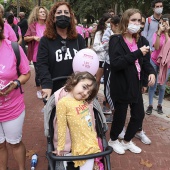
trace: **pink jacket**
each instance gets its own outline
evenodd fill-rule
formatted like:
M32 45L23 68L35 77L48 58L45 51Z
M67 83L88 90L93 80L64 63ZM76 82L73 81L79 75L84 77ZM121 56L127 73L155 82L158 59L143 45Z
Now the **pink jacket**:
M27 43L28 45L28 51L27 56L29 61L31 61L33 58L34 49L35 43L37 41L33 40ZM24 36L24 37L31 36L36 36L36 22L35 22L31 24L30 24L26 33Z
M54 93L55 97L55 102L57 107L57 105L58 101L63 97L64 97L68 94L64 89L64 87L61 88ZM66 135L66 139L64 151L69 152L70 152L71 146L71 141L68 127L67 129ZM57 144L57 130L56 119L56 115L53 122L54 130L54 136L53 141L54 147L56 150ZM89 106L90 113L92 114L93 124L95 128L95 122L93 108L93 103L90 103Z
M163 46L160 52L157 62L160 63L159 69L158 84L159 82L161 86L162 85L165 83L167 75L168 68L170 67L170 37L168 40Z

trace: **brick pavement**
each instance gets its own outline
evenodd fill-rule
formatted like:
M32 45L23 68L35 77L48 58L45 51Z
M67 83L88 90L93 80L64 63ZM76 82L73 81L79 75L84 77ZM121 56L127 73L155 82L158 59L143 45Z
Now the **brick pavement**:
M146 145L140 142L138 139L134 138L133 140L138 146L142 148L142 154L134 154L128 151L123 155L119 155L113 152L111 155L111 162L112 170L170 170L170 118L166 118L158 117L155 113L150 116L146 115L144 121L143 127L146 133L152 141L152 145ZM31 70L32 74L31 79L24 86L25 91L26 115L23 131L23 142L25 143L27 151L35 151L38 155L38 161L37 170L47 170L47 161L45 156L46 148L46 139L44 135L43 118L43 114L40 110L43 108L43 104L41 100L37 99L36 94L36 89L34 81L34 74L33 69ZM10 149L9 154L9 159L8 164L9 170L18 170ZM27 156L26 162L26 166L27 170L31 169L30 168L30 160ZM102 101L103 96L102 89L99 93L99 101ZM147 166L139 164L142 159L146 165L147 160L148 162ZM166 106L170 108L170 102L166 102ZM126 124L129 119L129 114L128 113ZM107 134L107 139L109 139L109 130ZM170 114L169 109L167 113ZM148 167L152 165L152 167ZM109 127L110 130L110 124Z

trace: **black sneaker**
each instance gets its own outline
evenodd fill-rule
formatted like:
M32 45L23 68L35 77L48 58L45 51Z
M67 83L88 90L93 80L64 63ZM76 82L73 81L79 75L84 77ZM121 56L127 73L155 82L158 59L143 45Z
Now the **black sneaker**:
M158 104L157 109L158 114L163 114L162 108L163 107L159 105Z
M153 107L152 106L148 106L147 111L146 109L146 114L149 115L153 112L152 111Z

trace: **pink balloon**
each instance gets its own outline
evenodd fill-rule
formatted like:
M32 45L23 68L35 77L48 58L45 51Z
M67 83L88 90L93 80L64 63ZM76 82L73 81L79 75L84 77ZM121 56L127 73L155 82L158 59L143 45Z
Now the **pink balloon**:
M83 49L78 52L77 53L74 58L73 61L72 68L73 66L73 71L75 72L79 71L80 72L87 71L93 75L95 75L96 74L99 67L99 60L97 55L93 50L89 49Z

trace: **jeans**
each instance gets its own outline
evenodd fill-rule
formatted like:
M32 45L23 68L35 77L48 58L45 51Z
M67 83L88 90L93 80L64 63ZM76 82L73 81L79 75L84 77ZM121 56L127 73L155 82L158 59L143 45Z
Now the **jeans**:
M154 86L150 86L149 89L148 93L149 95L149 105L153 105L153 100L154 94L156 90L157 86L157 82L159 69L159 65L158 67L152 60L151 58L150 62L153 67L154 68L156 73L157 73L156 80ZM162 105L163 100L165 92L166 85L167 79L168 81L168 76L170 73L170 69L168 69L168 72L166 80L164 84L165 85L159 85L158 83L159 90L158 105Z

